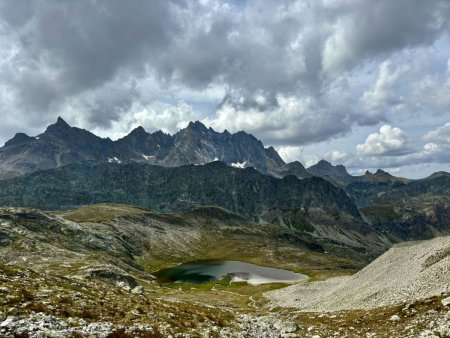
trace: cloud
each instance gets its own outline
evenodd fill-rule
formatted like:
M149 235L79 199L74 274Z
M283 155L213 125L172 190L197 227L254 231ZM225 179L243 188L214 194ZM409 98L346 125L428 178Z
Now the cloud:
M351 155L349 153L341 151L336 150L332 150L332 151L327 152L324 154L324 158L332 163L338 163L338 164L342 163L348 159Z
M400 168L412 166L428 166L432 164L450 164L450 157L448 156L450 149L450 122L428 132L423 136L424 144L420 145L413 145L409 136L399 128L393 127L389 125L383 125L380 129L378 133L369 134L364 143L356 146L356 152L348 152L337 150L330 151L310 157L307 163L310 165L315 163L322 158L327 160L334 164L343 164L354 173L362 173L367 169L375 169L379 168L392 170L394 168L396 172L400 172Z
M364 143L356 145L357 154L361 156L372 156L376 155L381 156L395 156L404 155L413 152L413 148L407 135L399 128L385 124L380 128L379 133L373 133L369 135Z
M199 119L199 117L190 105L183 101L169 104L161 101L156 101L146 106L134 107L118 121L112 121L110 128L97 128L92 131L97 134L104 137L108 137L115 139L125 136L131 130L141 125L147 132L152 132L160 130L166 133L173 134L179 130L186 127L190 121L194 121Z
M450 146L450 122L446 123L442 126L425 134L424 139L427 141L433 142L435 144L439 144L444 146Z
M158 59L181 31L177 13L181 5L177 1L152 2L137 0L130 4L115 0L105 2L93 1L78 2L68 1L20 1L15 5L5 1L1 3L2 52L5 59L0 70L0 80L3 84L7 83L15 102L15 106L18 111L42 115L50 112L54 113L69 102L79 100L81 105L85 92L95 91L99 96L105 95L101 92L101 87L108 87L108 83L117 79L138 78L146 75L146 65L154 60ZM98 125L110 123L103 118L91 118ZM109 118L113 120L118 117L113 110ZM91 107L89 103L83 111L89 111Z
M380 63L378 76L373 86L364 92L362 96L362 100L368 109L373 110L382 110L394 105L400 104L402 99L399 93L398 79L409 70L408 66L404 65L394 68L390 59Z
M302 157L303 147L297 146L281 146L283 147L279 147L276 149L279 154L283 160L287 163L297 161L304 162Z
M450 76L448 56L450 52L450 2L446 0L342 0L192 1L182 0L125 2L118 0L99 1L43 0L0 0L0 114L6 116L0 129L0 139L5 140L17 131L36 133L60 115L79 126L106 134L122 134L139 122L149 129L162 129L170 131L192 118L199 119L218 130L248 130L268 145L294 149L336 138L349 137L359 126L373 126L386 123L404 128L411 116L443 117L450 112ZM363 146L361 156L399 156L409 151L385 142L377 151L373 145Z
M420 0L402 0L392 1L388 0L372 1L360 1L338 1L331 5L343 12L334 20L333 31L327 38L323 54L323 62L325 71L333 73L347 69L356 65L363 58L371 58L414 46L431 44L444 32L449 29L449 22L450 4L445 1L433 0L425 2Z
M267 143L280 146L293 145L306 145L347 134L355 123L362 125L372 125L377 123L382 117L371 118L362 115L353 107L348 105L345 89L337 87L327 93L327 97L320 100L313 96L302 96L304 97L276 95L272 102L259 95L250 98L238 94L229 96L220 106L215 115L204 119L205 124L209 125L218 130L226 129L230 131L246 130L256 135ZM267 106L272 106L268 110Z

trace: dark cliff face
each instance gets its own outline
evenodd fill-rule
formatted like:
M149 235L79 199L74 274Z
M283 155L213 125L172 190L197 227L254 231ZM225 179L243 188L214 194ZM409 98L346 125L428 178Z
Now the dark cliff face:
M354 177L352 182L347 185L345 189L355 200L359 207L367 207L372 205L385 204L395 204L405 198L426 194L439 195L450 195L450 174L443 172L434 174L427 178L416 180L411 180L394 176L379 170L375 174L367 173L365 175Z
M421 239L431 238L439 234L450 234L450 173L440 172L420 180L404 182L390 185L386 182L378 184L379 192L374 191L374 185L367 186L365 191L366 195L365 204L361 211L365 217L377 230L388 233L393 236L398 240Z
M309 220L326 220L330 222L349 219L362 222L359 213L351 198L341 189L320 178L300 180L292 176L280 179L261 174L253 168L242 169L231 168L220 161L201 166L192 165L170 168L141 164L117 165L113 164L85 165L71 165L46 171L42 171L18 178L0 181L0 204L5 205L35 207L45 209L62 209L76 206L106 202L136 205L161 211L190 210L201 205L214 205L222 207L254 221L275 210L286 212L293 211Z
M285 164L273 147L265 148L263 144L253 136L244 132L231 134L227 131L220 133L208 128L198 121L192 122L173 136L159 131L152 133L148 133L141 127L137 127L126 136L116 141L101 138L83 129L71 127L60 116L56 123L49 126L45 132L35 137L30 137L22 133L17 134L0 149L0 179L12 176L17 176L39 170L59 167L67 164L92 162L99 163L145 163L171 167L192 164L198 165L220 160L231 166L248 167L253 167L263 173L267 173L272 170Z

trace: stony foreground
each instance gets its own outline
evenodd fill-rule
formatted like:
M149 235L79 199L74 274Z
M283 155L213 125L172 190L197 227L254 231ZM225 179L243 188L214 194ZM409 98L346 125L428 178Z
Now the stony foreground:
M377 337L434 338L450 337L450 297L439 299L435 297L427 300L408 304L400 308L389 308L363 313L354 312L322 313L316 313L282 312L274 314L258 315L238 315L236 326L230 327L211 326L195 333L169 333L164 325L151 326L146 324L136 324L131 326L119 325L108 322L89 322L85 320L73 318L63 319L41 313L33 313L28 316L9 316L5 318L5 313L0 313L0 337L29 337L33 338L42 337L96 337L100 338L117 337L235 337L243 338L306 337L316 338L325 337L362 337L373 338Z

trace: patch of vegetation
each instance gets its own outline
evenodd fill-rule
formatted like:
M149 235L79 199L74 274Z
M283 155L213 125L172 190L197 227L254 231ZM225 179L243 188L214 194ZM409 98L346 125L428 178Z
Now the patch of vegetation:
M143 214L150 211L142 208L119 204L98 204L81 207L74 210L63 212L54 212L67 219L72 221L81 223L85 222L89 222L100 223L110 221L116 218L130 215Z
M361 207L360 211L363 215L375 225L378 225L387 222L394 221L400 218L401 215L398 214L394 205L376 205L368 207L362 208Z

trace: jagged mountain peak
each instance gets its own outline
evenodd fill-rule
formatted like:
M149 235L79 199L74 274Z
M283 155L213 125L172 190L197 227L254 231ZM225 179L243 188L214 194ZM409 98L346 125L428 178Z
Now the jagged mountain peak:
M208 128L201 122L197 120L198 121L191 122L193 121L189 122L189 123L187 127L182 130L193 130L198 132L207 131L208 131Z
M378 169L375 173L375 175L382 176L387 176L391 177L392 175L389 173L381 169Z
M55 123L48 126L45 132L46 133L53 133L61 131L67 132L69 130L73 128L63 119L59 115Z
M295 161L285 164L288 165L292 167L297 167L304 168L303 164L300 162L296 160L297 161Z
M120 140L135 139L139 139L141 140L145 138L149 135L142 126L138 126L130 131L127 135L120 139Z
M61 117L59 115L55 123L54 124L49 126L49 127L54 126L58 127L59 128L68 128L72 127Z
M379 176L390 177L394 177L391 174L381 169L376 169L378 170L374 173L372 173L368 170L367 169L364 175L365 176Z
M340 164L339 164L335 166L333 165L329 162L323 159L316 164L308 168L308 171L312 174L318 176L340 176L345 177L350 176L350 175L347 171L344 165Z
M125 140L131 137L134 138L144 138L152 136L157 137L171 137L171 135L166 133L161 130L158 130L152 133L147 132L142 126L138 126L133 129L126 135L120 139L118 140Z
M166 133L161 130L158 130L154 132L153 135L170 135Z
M59 125L69 126L67 122L60 116L58 116L57 119L56 124Z
M142 126L139 126L135 128L128 134L147 134L147 132L145 130Z
M10 146L15 145L22 144L35 138L31 137L24 133L20 132L18 133L16 133L14 137L6 142L5 142L4 146Z
M329 162L323 159L321 159L321 160L317 162L316 166L321 167L332 167L332 164Z

